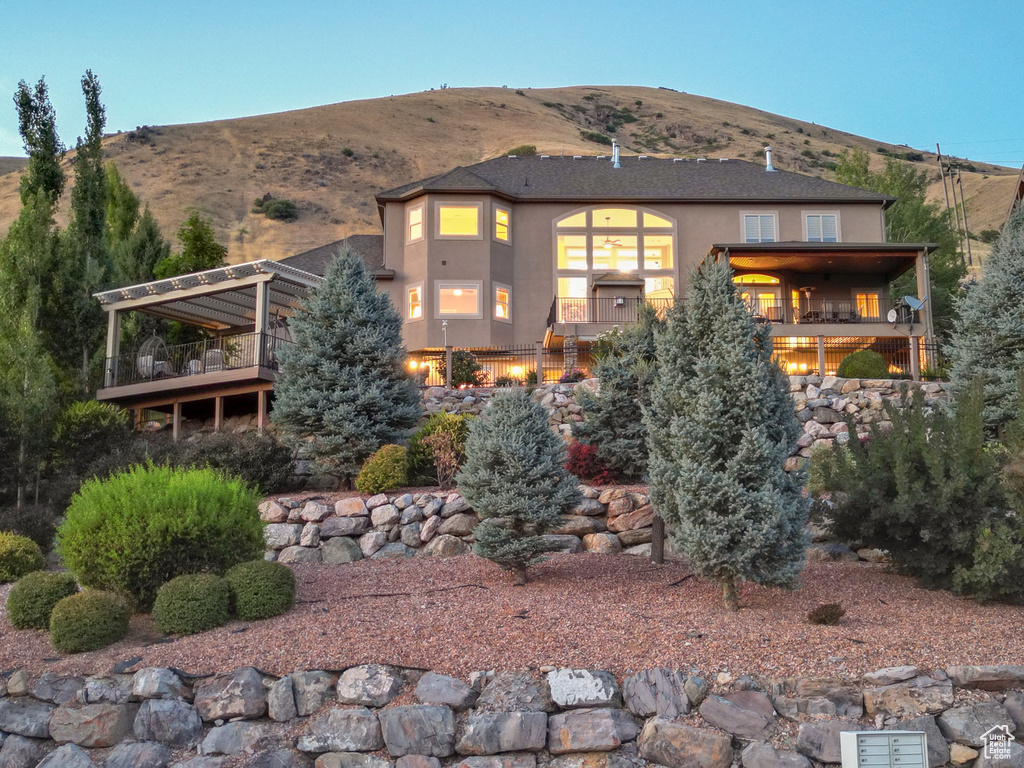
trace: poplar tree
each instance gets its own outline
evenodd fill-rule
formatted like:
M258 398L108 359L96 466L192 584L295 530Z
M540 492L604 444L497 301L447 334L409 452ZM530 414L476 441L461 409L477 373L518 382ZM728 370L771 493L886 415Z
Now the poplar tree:
M290 322L294 343L280 349L280 372L276 381L272 419L286 444L303 449L318 470L338 476L348 483L356 475L363 461L381 446L402 440L422 415L418 388L405 372L406 351L401 340L401 318L386 294L379 293L360 256L346 246L329 265L320 287Z
M1016 416L1020 396L1019 383L1024 367L1024 303L1020 300L1024 289L1024 206L1018 206L1005 223L999 238L985 262L978 282L968 287L965 297L958 304L959 313L947 351L950 359L950 383L955 394L960 395L969 391L975 378L982 380L985 424L990 430L1000 431Z
M649 473L652 504L668 525L676 549L685 556L696 574L719 582L725 607L733 611L739 607L737 584L743 581L789 588L795 587L804 564L809 503L801 494L799 479L787 474L783 467L800 429L788 404L788 381L771 357L770 343L765 330L758 331L747 305L737 293L728 262L710 255L690 277L686 309L679 303L670 311L665 328L657 337L658 368L645 416L649 435Z
M549 428L547 414L539 404L533 401L525 389L511 389L495 393L481 417L471 421L465 448L467 458L457 479L458 489L483 521L475 527L475 553L514 573L517 585L526 584L528 566L538 561L543 554L559 549L560 545L544 538L545 534L560 527L564 517L583 500L576 479L564 469L565 449L562 439Z
M41 78L34 87L30 87L24 80L20 81L14 99L18 115L19 129L29 161L27 168L21 177L20 190L23 205L28 205L30 200L39 193L43 193L51 208L55 207L64 189L66 179L60 163L66 150L57 133L55 111L50 103L45 79Z

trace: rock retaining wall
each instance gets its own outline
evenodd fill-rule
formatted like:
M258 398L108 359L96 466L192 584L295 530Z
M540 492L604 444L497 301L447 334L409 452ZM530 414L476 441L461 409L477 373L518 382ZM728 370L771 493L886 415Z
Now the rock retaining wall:
M459 677L369 663L342 670L302 670L277 678L250 667L198 678L177 670L149 668L130 673L85 677L44 674L34 681L21 670L8 674L0 687L0 765L30 768L187 768L442 768L639 768L651 764L677 768L801 768L841 762L840 732L899 729L926 733L927 759L915 764L1015 768L1024 767L1024 748L1009 738L1001 759L984 755L986 733L1024 733L1024 666L956 666L928 672L909 666L880 669L855 680L810 677L778 679L720 673L712 679L693 670L645 669L620 680L607 671L545 667L536 672L473 671Z

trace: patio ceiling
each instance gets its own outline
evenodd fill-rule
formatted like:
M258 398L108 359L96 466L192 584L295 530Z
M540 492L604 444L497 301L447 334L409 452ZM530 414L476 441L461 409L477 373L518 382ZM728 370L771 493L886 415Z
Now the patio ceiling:
M923 243L877 243L873 244L851 243L783 243L768 243L717 244L712 247L714 252L728 254L730 266L739 270L766 270L813 274L829 273L850 274L880 274L891 280L914 267L918 255L935 249L936 245Z
M93 294L105 310L113 312L137 311L215 330L224 330L255 325L257 285L266 284L269 315L274 316L290 316L304 299L322 283L322 277L270 260L265 259L252 262L189 274Z

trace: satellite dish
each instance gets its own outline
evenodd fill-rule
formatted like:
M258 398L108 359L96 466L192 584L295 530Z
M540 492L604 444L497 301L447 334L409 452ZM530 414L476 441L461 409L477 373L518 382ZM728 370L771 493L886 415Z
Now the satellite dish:
M902 302L915 311L922 309L927 298L923 299L919 299L913 296L907 295L902 297Z
M896 309L890 309L887 314L887 318L888 322L895 324L898 318L898 314Z

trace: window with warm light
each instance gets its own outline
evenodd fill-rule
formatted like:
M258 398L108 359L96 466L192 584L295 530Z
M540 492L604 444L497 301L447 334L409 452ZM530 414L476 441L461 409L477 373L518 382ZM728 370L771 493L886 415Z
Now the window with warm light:
M411 286L407 288L407 319L411 321L423 319L423 291L422 284L419 285Z
M437 210L437 238L480 238L480 224L481 204L453 204L439 203Z
M763 274L750 273L746 274L733 276L733 282L737 284L746 285L778 285L780 281L779 278Z
M563 270L583 271L587 270L587 239L585 235L558 235L557 240L558 262L558 269Z
M557 284L557 294L559 298L557 303L558 317L558 322L588 322L588 277L559 277Z
M755 243L760 242L765 243L776 242L776 217L774 213L744 213L743 218L743 241L747 243Z
M451 317L478 318L482 317L481 306L481 283L459 283L437 282L437 315L442 318Z
M805 233L807 242L839 242L838 213L807 213L805 217Z
M410 243L422 240L424 239L424 224L423 220L424 206L421 204L407 209L406 243Z
M596 209L592 211L592 219L594 228L626 228L633 229L637 228L637 211L629 209L621 209L611 208L609 209Z
M674 277L646 277L644 292L646 298L659 300L672 299L674 295Z
M510 290L507 286L495 285L494 292L494 316L496 320L507 322L511 322L510 311Z
M494 213L494 239L507 244L510 240L510 210L495 206Z
M637 236L621 235L614 236L592 235L593 269L598 272L607 272L611 271L627 273L636 272L638 267Z
M861 318L874 319L880 319L879 306L879 292L855 292L856 311Z
M644 234L644 270L656 270L671 269L673 265L673 237L669 235L654 235Z

